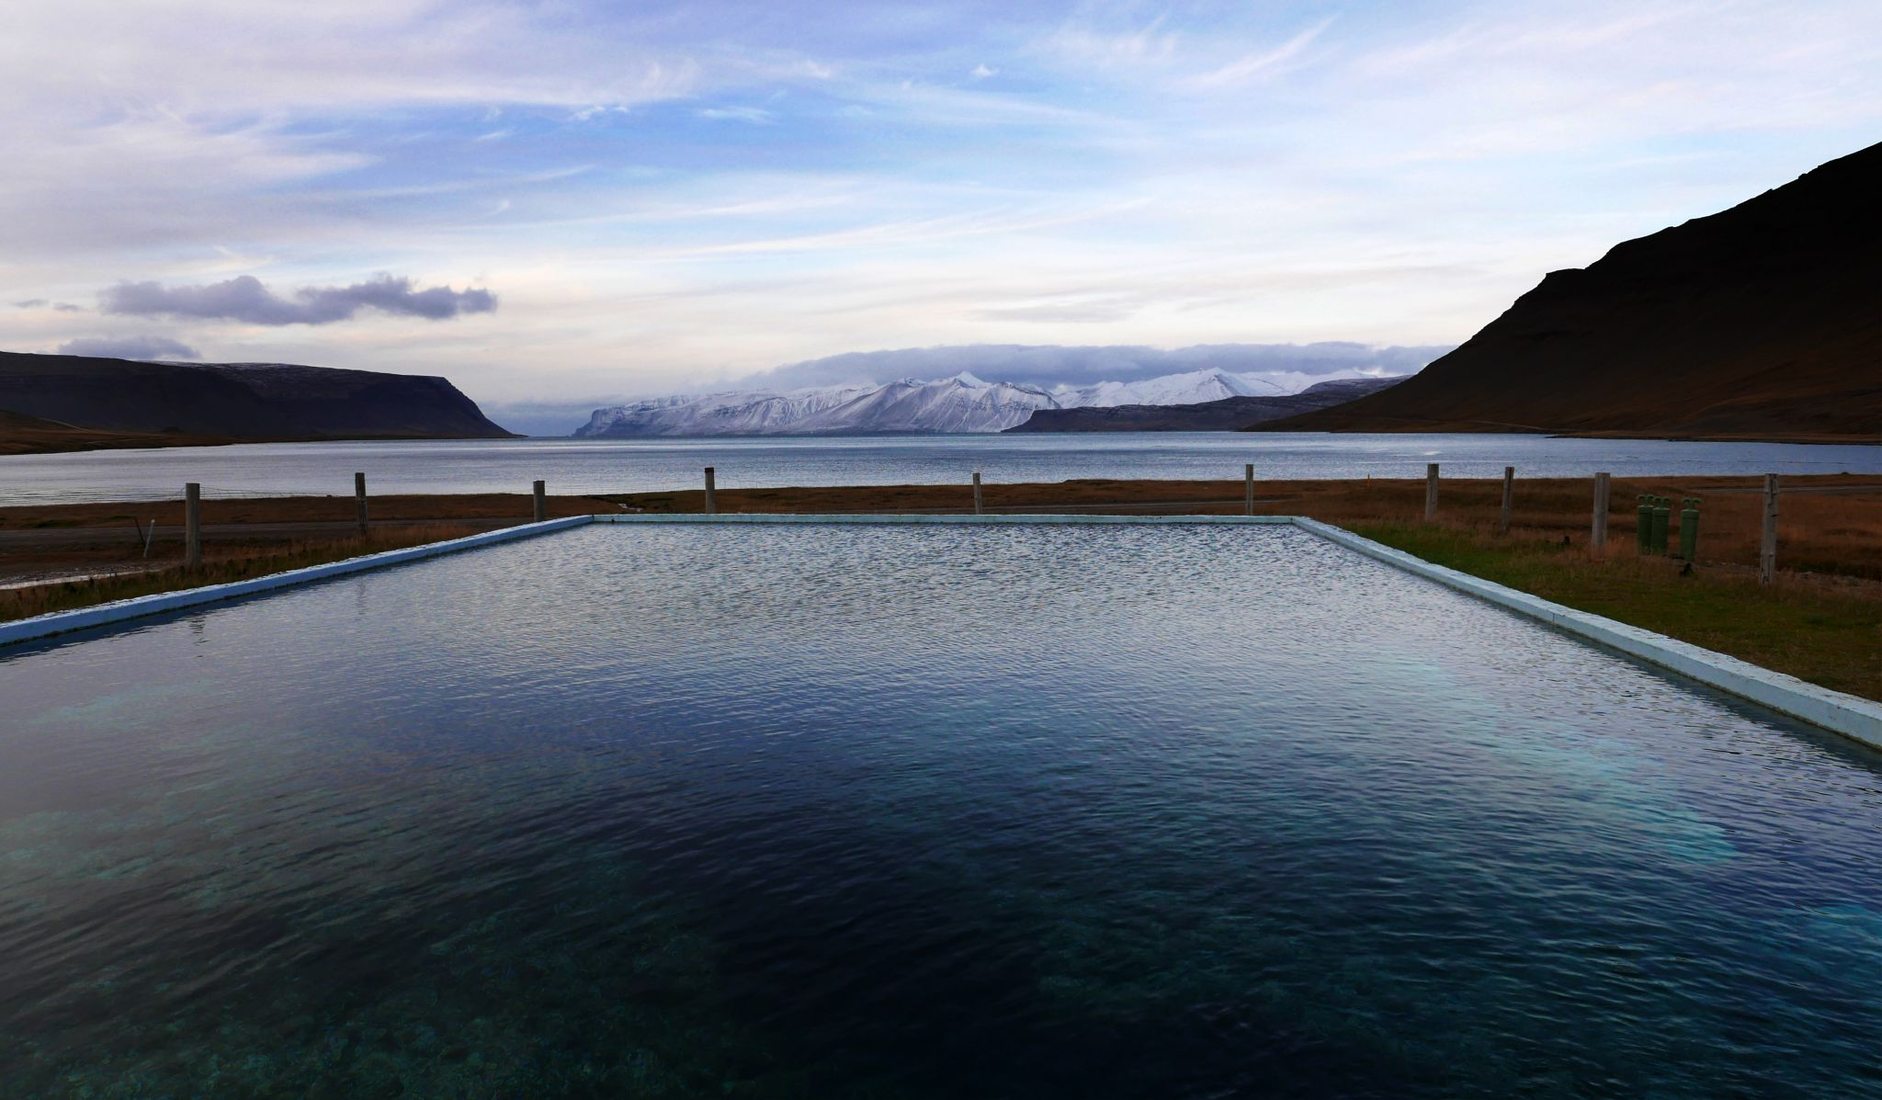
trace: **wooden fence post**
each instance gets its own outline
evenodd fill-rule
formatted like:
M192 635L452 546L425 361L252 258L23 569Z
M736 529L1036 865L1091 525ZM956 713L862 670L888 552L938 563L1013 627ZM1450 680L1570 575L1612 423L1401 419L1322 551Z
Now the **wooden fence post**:
M1765 474L1763 490L1764 503L1759 562L1759 579L1762 584L1772 584L1775 578L1777 546L1777 523L1779 512L1779 486L1777 473Z
M982 475L980 471L974 471L972 475L972 486L974 514L979 515L984 514L982 487Z
M185 521L186 567L194 570L202 566L202 543L200 499L201 493L200 484L191 482L185 485Z
M1244 485L1245 508L1243 514L1251 516L1255 514L1255 501L1254 468L1253 464L1245 464Z
M368 528L368 508L366 484L366 475L362 472L355 472L354 482L356 501L356 518L359 536L366 536Z
M704 513L717 514L715 474L715 468L709 466L704 468Z
M546 485L544 480L535 480L532 485L533 503L533 517L535 522L540 523L546 521Z
M1431 522L1435 520L1437 513L1439 477L1439 464L1430 462L1427 466L1426 492L1424 517L1426 522Z
M1506 465L1503 476L1501 503L1499 512L1498 529L1499 535L1508 535L1513 509L1513 482L1515 467Z
M1591 553L1598 553L1604 550L1607 541L1611 483L1610 474L1606 472L1597 472L1595 476L1594 499L1590 546Z

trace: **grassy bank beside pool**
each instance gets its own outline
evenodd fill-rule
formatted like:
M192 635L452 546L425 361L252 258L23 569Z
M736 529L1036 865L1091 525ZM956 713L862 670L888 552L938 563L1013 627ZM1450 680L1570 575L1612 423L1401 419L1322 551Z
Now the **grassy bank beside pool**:
M1500 538L1482 531L1399 522L1348 524L1356 533L1430 561L1574 608L1660 633L1839 691L1882 701L1882 585L1829 576L1781 573L1773 586L1759 585L1754 573L1746 569L1700 568L1687 573L1672 559L1635 556L1631 546L1597 560L1584 547L1541 538Z

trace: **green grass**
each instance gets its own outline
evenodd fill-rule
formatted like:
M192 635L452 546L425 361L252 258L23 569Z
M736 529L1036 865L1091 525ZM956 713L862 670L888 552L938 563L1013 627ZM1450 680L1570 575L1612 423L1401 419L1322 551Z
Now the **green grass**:
M1667 635L1840 691L1882 701L1882 597L1873 586L1781 575L1777 584L1763 587L1746 571L1703 566L1682 576L1677 561L1635 558L1629 546L1603 561L1591 560L1584 544L1567 547L1537 540L1500 539L1486 532L1420 524L1364 523L1351 525L1356 533L1440 564L1575 608Z

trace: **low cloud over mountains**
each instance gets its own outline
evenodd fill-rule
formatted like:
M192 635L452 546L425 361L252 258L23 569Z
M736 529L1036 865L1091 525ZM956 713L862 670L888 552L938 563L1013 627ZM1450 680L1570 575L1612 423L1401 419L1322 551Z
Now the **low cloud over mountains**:
M138 336L118 337L101 336L75 339L58 346L57 353L61 355L105 357L141 361L173 359L200 359L201 355L196 349L179 341L159 336Z
M1101 381L1131 382L1200 370L1217 370L1234 374L1270 374L1293 381L1290 391L1328 375L1359 373L1380 376L1410 374L1450 350L1451 346L1372 346L1350 342L1322 342L1307 344L1226 344L1167 349L1136 346L988 345L948 346L849 353L782 366L744 379L740 388L788 389L862 383L880 384L904 378L944 378L964 372L1043 387L1090 384Z

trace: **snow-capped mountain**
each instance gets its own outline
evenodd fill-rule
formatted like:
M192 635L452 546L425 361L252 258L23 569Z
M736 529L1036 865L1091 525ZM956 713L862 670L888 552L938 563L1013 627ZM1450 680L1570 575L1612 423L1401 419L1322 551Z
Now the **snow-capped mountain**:
M811 417L876 389L869 385L856 385L806 389L782 393L727 393L671 396L640 401L632 404L594 410L589 423L574 433L578 437L668 436L790 433L803 430L800 425Z
M1033 387L984 381L964 371L953 377L931 382L908 380L893 382L811 416L793 430L812 433L862 432L937 432L954 433L999 431L1027 420L1036 409L1057 407L1057 402L1047 392Z
M1129 382L1101 382L1085 386L1060 386L1051 390L1024 384L986 381L968 372L932 381L906 379L881 385L852 385L773 392L736 392L662 397L597 410L575 436L585 438L714 435L910 433L996 433L1027 421L1035 410L1132 405L1186 405L1238 396L1283 396L1296 391L1263 376L1206 369Z
M1059 386L1051 391L1060 408L1192 404L1239 396L1282 396L1294 392L1269 379L1254 375L1239 375L1215 369L1204 369L1131 382L1102 382L1083 387Z

